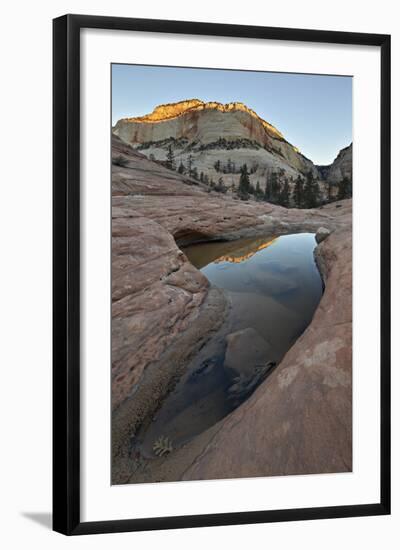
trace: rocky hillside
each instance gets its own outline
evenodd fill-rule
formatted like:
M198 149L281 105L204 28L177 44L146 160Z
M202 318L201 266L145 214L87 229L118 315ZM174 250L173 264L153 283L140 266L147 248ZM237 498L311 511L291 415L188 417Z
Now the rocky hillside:
M113 129L113 133L152 159L166 161L168 149L172 148L177 169L181 163L186 169L191 162L199 174L202 173L216 182L222 176L225 185L230 186L238 183L240 166L245 163L251 173L250 178L253 185L259 181L261 187L265 187L265 180L271 172L284 172L287 177L295 179L299 174L304 175L311 170L315 177L319 177L319 172L312 162L301 154L298 149L289 143L278 130L245 105L239 102L224 104L213 102L204 102L197 99L193 99L172 104L160 105L150 114L140 117L120 119Z
M326 175L326 179L329 183L334 184L338 184L343 178L347 177L352 182L352 143L347 147L342 149L337 156L334 161L329 167Z

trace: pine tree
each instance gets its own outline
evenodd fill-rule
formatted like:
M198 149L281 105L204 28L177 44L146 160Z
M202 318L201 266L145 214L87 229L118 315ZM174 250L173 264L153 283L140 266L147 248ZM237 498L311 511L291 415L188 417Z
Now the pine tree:
M264 200L270 203L272 195L271 188L271 183L269 178L267 176L266 181L266 182L264 194Z
M262 190L261 189L259 181L257 181L255 190L255 194L257 198L262 198L263 194Z
M204 173L202 170L200 173L200 182L202 182L203 184L204 180Z
M317 206L319 197L318 198L319 191L319 187L315 180L311 171L309 171L307 175L306 182L304 188L304 208L314 208Z
M327 201L328 203L332 201L333 199L333 192L332 194L333 189L333 185L329 182L327 184Z
M348 177L344 177L339 183L338 185L338 189L337 200L340 200L350 198L352 195L352 186L350 181Z
M274 171L271 175L270 183L271 187L271 197L270 202L276 204L279 202L280 192L280 182L278 178L278 174Z
M170 169L171 170L175 170L176 166L175 161L173 150L171 145L169 145L167 154L166 167Z
M320 205L322 201L321 196L321 192L320 187L317 180L314 180L314 190L315 206L319 206Z
M191 155L189 155L187 162L187 167L189 176L192 177L193 161L193 156Z
M302 208L304 201L304 182L300 175L298 175L298 176L295 183L293 194L293 199L295 204L297 208Z
M194 166L192 169L191 177L192 177L197 180L199 179L199 177L197 167Z
M181 161L178 168L178 173L183 174L185 173L185 167L183 163L181 162L183 161Z
M239 197L243 200L247 200L249 196L250 187L250 183L249 176L246 163L244 164L241 169L241 173L239 183L238 193Z
M222 177L220 177L215 187L215 190L219 192L226 193L227 190L225 184L224 186L224 181Z
M347 186L347 198L351 198L352 196L352 180L346 177L344 178L348 181Z
M282 206L289 207L290 199L290 190L289 183L287 178L285 178L283 187L282 188L280 193L279 202Z

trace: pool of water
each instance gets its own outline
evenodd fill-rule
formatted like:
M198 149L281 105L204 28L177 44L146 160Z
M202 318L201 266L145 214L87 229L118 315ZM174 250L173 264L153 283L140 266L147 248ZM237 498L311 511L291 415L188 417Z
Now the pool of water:
M194 266L201 270L211 283L223 290L229 304L227 318L220 329L188 366L186 373L162 405L150 424L138 434L135 440L143 455L149 457L154 456L153 446L156 439L168 437L168 441L176 448L214 424L243 402L270 373L309 324L322 295L323 285L314 258L315 234L303 233L276 237L257 237L228 242L212 242L185 247L183 251Z

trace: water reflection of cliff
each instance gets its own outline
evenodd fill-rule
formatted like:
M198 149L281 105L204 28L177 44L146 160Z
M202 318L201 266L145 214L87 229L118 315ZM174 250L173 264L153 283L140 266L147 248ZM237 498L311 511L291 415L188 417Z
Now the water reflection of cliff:
M240 263L245 261L249 259L253 256L259 251L267 248L275 242L276 238L274 238L266 242L262 242L262 244L257 244L257 242L249 242L245 248L241 246L238 250L231 254L221 256L215 260L214 259L215 263L229 262L230 263Z
M194 266L200 269L212 262L217 263L221 263L225 262L232 263L241 263L249 259L258 252L269 247L275 242L277 238L255 237L236 241L226 242L215 242L204 245L199 244L183 248L185 253Z

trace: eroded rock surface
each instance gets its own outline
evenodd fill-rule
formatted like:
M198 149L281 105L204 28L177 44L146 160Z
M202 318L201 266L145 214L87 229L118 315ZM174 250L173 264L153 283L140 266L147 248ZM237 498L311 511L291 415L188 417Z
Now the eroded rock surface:
M318 247L317 256L326 284L325 292L311 324L286 355L278 367L247 401L222 421L208 434L203 434L205 444L202 451L184 473L183 479L202 479L338 472L352 471L352 313L351 306L352 240L349 220L348 228L338 229Z
M317 257L326 281L326 291L312 323L274 372L257 390L250 399L216 426L203 434L192 443L166 457L164 470L157 475L159 480L190 479L348 470L351 466L351 200L313 210L288 209L254 201L244 202L213 192L191 179L170 171L133 150L114 136L112 154L124 156L124 166L113 164L112 189L112 395L113 417L113 481L119 483L132 481L132 463L125 447L135 428L168 392L183 372L188 360L220 325L224 318L225 302L222 292L209 286L207 279L191 265L176 243L190 242L223 237L227 239L250 235L272 235L304 231L316 231L321 225L333 232L318 248Z

